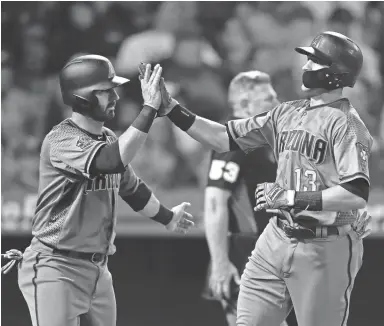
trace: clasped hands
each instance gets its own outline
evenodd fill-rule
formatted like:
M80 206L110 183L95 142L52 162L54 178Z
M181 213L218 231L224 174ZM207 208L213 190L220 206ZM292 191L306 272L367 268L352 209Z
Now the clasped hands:
M280 216L284 216L291 226L296 226L296 225L290 212L294 205L295 190L286 190L276 183L267 183L258 184L255 192L256 202L255 211L260 211L264 209L270 213L279 214ZM370 234L371 230L368 226L372 218L365 209L362 213L358 211L357 213L356 220L351 224L352 228L356 233L360 239L364 238Z

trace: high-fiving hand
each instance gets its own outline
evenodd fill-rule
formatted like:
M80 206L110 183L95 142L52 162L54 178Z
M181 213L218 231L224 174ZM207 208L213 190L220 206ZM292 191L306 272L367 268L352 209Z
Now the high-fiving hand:
M142 94L144 100L144 104L154 108L155 110L159 110L162 100L159 83L161 78L162 68L158 63L155 67L153 71L151 71L151 64L146 64L144 69L143 66L138 67L140 72L139 79L141 84Z
M158 112L159 117L168 115L177 104L179 104L176 100L171 97L166 87L165 83L164 78L161 78L160 83L160 90L162 98L162 103Z
M165 82L163 77L160 78L159 87L160 91L162 100L161 99L161 104L157 114L159 117L164 116L170 113L173 108L178 104L179 104L176 100L171 97L166 87ZM142 63L138 66L139 72L139 79L142 80L145 74L148 64Z

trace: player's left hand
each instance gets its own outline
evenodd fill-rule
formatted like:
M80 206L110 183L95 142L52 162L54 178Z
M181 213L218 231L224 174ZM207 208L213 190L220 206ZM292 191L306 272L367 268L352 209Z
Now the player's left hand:
M372 218L370 215L368 215L367 211L364 211L362 215L358 210L357 215L357 217L353 224L352 223L352 228L356 233L358 235L359 239L362 239L368 236L372 231L368 226Z
M265 209L275 209L280 208L284 209L292 207L294 204L294 200L295 190L286 190L282 188L279 184L275 183L261 183L263 184L258 184L255 193L256 201L256 205L254 209L255 211L259 211Z
M173 232L183 233L186 234L190 228L194 227L193 216L185 210L192 205L191 204L186 202L184 202L181 204L176 206L171 209L174 215L173 216L172 220L166 225L166 229Z
M166 87L165 83L164 78L161 78L160 83L160 90L162 98L162 103L158 112L159 117L168 115L177 104L179 104L176 100L172 98Z

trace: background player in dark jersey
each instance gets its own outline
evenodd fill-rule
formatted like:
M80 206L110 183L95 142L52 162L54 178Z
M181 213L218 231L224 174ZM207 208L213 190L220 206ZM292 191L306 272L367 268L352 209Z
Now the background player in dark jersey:
M144 142L161 103L159 85L162 69L158 64L150 74L151 66L147 65L141 83L144 105L136 120L119 138L110 130L103 126L104 122L114 117L114 107L119 98L114 88L128 82L126 78L118 77L108 59L94 54L75 58L65 65L60 74L60 84L64 103L72 107L73 111L72 117L55 126L43 140L40 158L40 175L37 205L32 224L33 238L31 244L25 251L19 266L19 287L28 305L33 326L78 326L82 320L93 326L116 326L116 304L111 275L107 267L108 256L115 252L114 240L115 236L117 196L121 196L134 210L164 225L169 231L186 232L193 224L190 214L185 211L190 203L182 203L171 210L161 205L153 193L133 172L130 162Z
M363 246L362 237L365 233L366 221L361 224L362 229L357 231L355 222L360 219L358 209L364 210L368 201L370 180L368 162L372 145L372 137L353 106L343 95L343 87L354 87L363 63L363 55L357 44L346 36L333 32L323 32L316 36L309 47L299 47L296 51L307 56L307 62L303 67L303 89L306 99L282 103L270 111L248 118L229 121L226 126L197 116L173 100L162 86L165 101L169 103L163 112L170 120L196 140L220 152L242 149L246 153L265 146L271 147L278 164L276 182L258 184L256 192L256 210L275 209L275 214L258 240L242 276L237 311L237 325L259 326L280 324L294 306L299 325L321 326L326 325L346 325L350 306L350 297L356 276L362 264Z
M207 186L205 190L205 210L204 215L206 236L210 251L211 259L206 287L203 294L204 298L220 300L229 326L236 326L236 310L240 279L242 273L258 237L265 227L271 215L263 211L255 212L253 208L256 202L254 195L258 183L275 181L277 167L271 148L263 147L247 155L241 151L222 153L212 151ZM239 73L230 83L228 94L228 101L233 113L230 119L247 118L271 109L278 104L276 93L270 83L270 77L265 73L257 71Z

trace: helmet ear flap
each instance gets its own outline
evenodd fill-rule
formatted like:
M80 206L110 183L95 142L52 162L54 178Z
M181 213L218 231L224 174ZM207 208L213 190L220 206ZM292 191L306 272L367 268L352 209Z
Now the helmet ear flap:
M84 97L77 94L73 94L73 100L74 98L73 105L75 107L77 108L75 109L80 109L81 111L88 110L92 109L94 107L98 104L98 100L96 96L92 93L91 94L88 99Z
M84 109L88 109L90 106L90 101L85 98L81 96L74 94L73 93L74 102L74 106L78 108Z
M325 68L313 71L305 71L302 78L304 86L308 88L322 88L328 90L333 90L338 88L349 87L353 87L354 83L354 77L351 73L347 72L340 72L332 70L332 66L331 68Z

